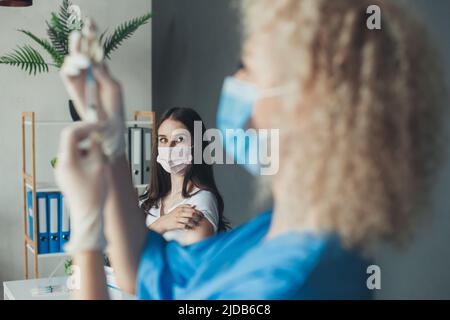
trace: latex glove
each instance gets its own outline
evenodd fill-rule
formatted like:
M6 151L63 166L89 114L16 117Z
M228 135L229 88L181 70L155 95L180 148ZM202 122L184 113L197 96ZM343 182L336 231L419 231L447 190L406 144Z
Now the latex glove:
M92 121L91 111L88 105L94 103L97 109L96 120L105 124L101 135L103 139L101 144L104 152L110 160L114 159L125 154L126 145L125 142L125 120L123 104L122 91L118 82L111 77L104 63L98 61L100 54L93 49L98 46L98 42L92 40L92 33L85 32L72 32L69 38L69 54L65 59L64 63L61 70L61 76L71 99L73 100L76 109L82 119ZM88 70L92 70L94 86L87 86L87 78ZM94 101L88 101L88 96Z
M99 250L104 251L106 247L106 242L103 225L103 210L107 195L107 179L109 167L99 143L95 141L96 133L103 128L97 124L79 122L65 129L61 135L58 161L55 171L56 181L64 196L70 211L71 227L71 239L64 249L70 253ZM83 149L79 148L83 144Z

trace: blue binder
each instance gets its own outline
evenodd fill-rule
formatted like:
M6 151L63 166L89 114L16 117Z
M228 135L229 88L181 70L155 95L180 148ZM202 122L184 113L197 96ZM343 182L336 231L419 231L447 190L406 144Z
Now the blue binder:
M31 240L34 240L33 223L33 195L31 191L28 191L27 194L27 206L28 226L28 235Z
M48 211L47 194L42 192L36 192L37 208L37 212L38 244L38 254L44 254L49 253L49 244L48 221ZM27 197L28 201L28 229L29 235L31 240L34 240L34 227L33 223L34 219L33 210L33 195L31 191L28 191Z
M38 223L38 254L44 254L49 253L49 241L48 218L48 206L47 195L43 192L40 197L38 197L37 201L38 207L37 205Z
M49 241L49 253L56 253L60 252L60 233L59 220L60 212L59 214L60 208L60 193L48 193L48 220L49 228L48 226L50 236Z
M64 197L61 193L60 196L60 211L59 209L60 217L60 229L59 227L60 233L60 250L62 251L64 250L64 246L70 239L70 221L69 210L64 198Z

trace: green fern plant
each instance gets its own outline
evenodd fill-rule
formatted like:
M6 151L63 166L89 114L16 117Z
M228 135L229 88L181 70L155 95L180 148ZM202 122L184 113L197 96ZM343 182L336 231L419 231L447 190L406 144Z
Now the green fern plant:
M49 72L51 67L60 69L64 61L64 57L68 54L68 40L70 33L74 30L80 30L83 24L83 21L78 25L74 27L70 22L70 8L73 3L69 0L62 0L58 13L51 13L50 21L46 21L48 39L42 38L37 36L33 33L22 29L18 30L32 40L36 44L40 46L50 57L51 61L46 61L39 51L28 45L19 46L11 53L0 56L0 64L18 67L29 74L32 75ZM111 59L111 55L115 51L141 27L149 22L153 13L146 13L146 14L121 24L114 30L112 34L108 35L106 30L101 36L100 40L104 48L105 56L107 59Z

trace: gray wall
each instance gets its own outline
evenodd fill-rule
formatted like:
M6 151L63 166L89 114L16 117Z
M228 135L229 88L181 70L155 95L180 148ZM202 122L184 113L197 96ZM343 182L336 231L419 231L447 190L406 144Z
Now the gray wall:
M214 126L216 109L223 78L235 71L240 56L238 14L230 5L233 1L189 0L154 0L153 5L156 14L153 24L154 31L153 42L153 76L154 108L159 115L168 108L178 106L192 107L198 111L209 127ZM430 212L430 222L420 226L418 233L412 244L405 250L400 252L387 247L379 251L376 256L376 261L382 268L382 289L378 294L378 298L450 298L450 248L450 206L448 194L450 187L450 161L442 170L435 194L434 208ZM216 170L217 181L225 200L225 213L235 224L240 223L255 215L260 210L253 206L254 182L246 173L237 167L219 166ZM422 13L447 61L446 67L449 74L450 40L448 33L450 29L450 2L446 0L413 0L405 2L412 4Z
M56 71L43 75L32 77L17 69L8 66L0 65L0 195L0 283L6 280L14 280L23 278L23 229L21 212L22 204L21 181L21 146L20 115L22 111L36 111L38 120L70 121L67 104L68 98ZM126 106L129 120L134 110L151 110L151 23L139 30L114 56L110 65L112 71L124 84ZM17 45L31 42L15 30L22 28L32 31L41 36L45 36L45 20L49 19L50 11L57 11L60 1L50 0L37 0L31 8L10 8L0 7L0 55L8 52ZM102 29L112 29L120 23L151 10L151 0L122 1L118 0L73 0L74 3L80 5L83 15L93 17ZM39 140L39 152L38 159L44 167L45 174L39 175L39 180L52 179L52 173L49 169L48 159L42 159L43 155L57 154L57 132ZM58 261L54 259L40 259L43 264L42 276L48 275ZM38 135L43 131L38 130Z
M417 234L410 247L403 251L396 251L387 247L377 255L377 262L382 268L383 279L381 292L378 297L383 298L433 299L440 298L450 299L450 208L450 158L439 173L439 177L435 188L433 206L430 210L428 220L420 225ZM437 0L431 1L421 0L405 1L414 4L414 8L422 15L427 23L444 60L443 68L447 74L447 82L450 77L450 36L448 32L450 28L450 0ZM450 143L447 143L447 148L450 152ZM450 129L450 125L446 126Z

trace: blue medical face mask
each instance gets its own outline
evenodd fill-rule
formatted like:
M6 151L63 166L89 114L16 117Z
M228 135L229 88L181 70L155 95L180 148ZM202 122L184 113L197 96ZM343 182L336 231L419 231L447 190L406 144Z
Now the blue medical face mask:
M287 90L284 86L263 91L259 91L255 85L232 77L227 77L224 83L218 109L217 120L217 125L224 138L224 145L226 153L237 163L242 166L250 173L256 176L261 172L261 165L258 161L258 146L262 143L267 143L267 139L258 136L255 130L248 130L245 134L246 139L241 139L234 137L230 134L227 135L227 129L232 129L237 137L244 137L245 127L253 114L255 103L260 99L278 96Z
M259 167L257 164L249 165L248 154L257 155L257 149L254 143L239 143L232 138L226 133L227 129L237 130L239 129L244 130L245 125L248 123L252 115L255 103L258 95L257 88L253 85L232 77L227 77L224 82L218 109L217 120L218 129L222 132L225 152L237 163L242 166L253 175L257 175L259 171Z
M227 77L224 82L219 105L217 118L219 129L243 129L250 119L253 112L255 103L258 97L258 92L256 86L246 82L237 79L233 77Z

